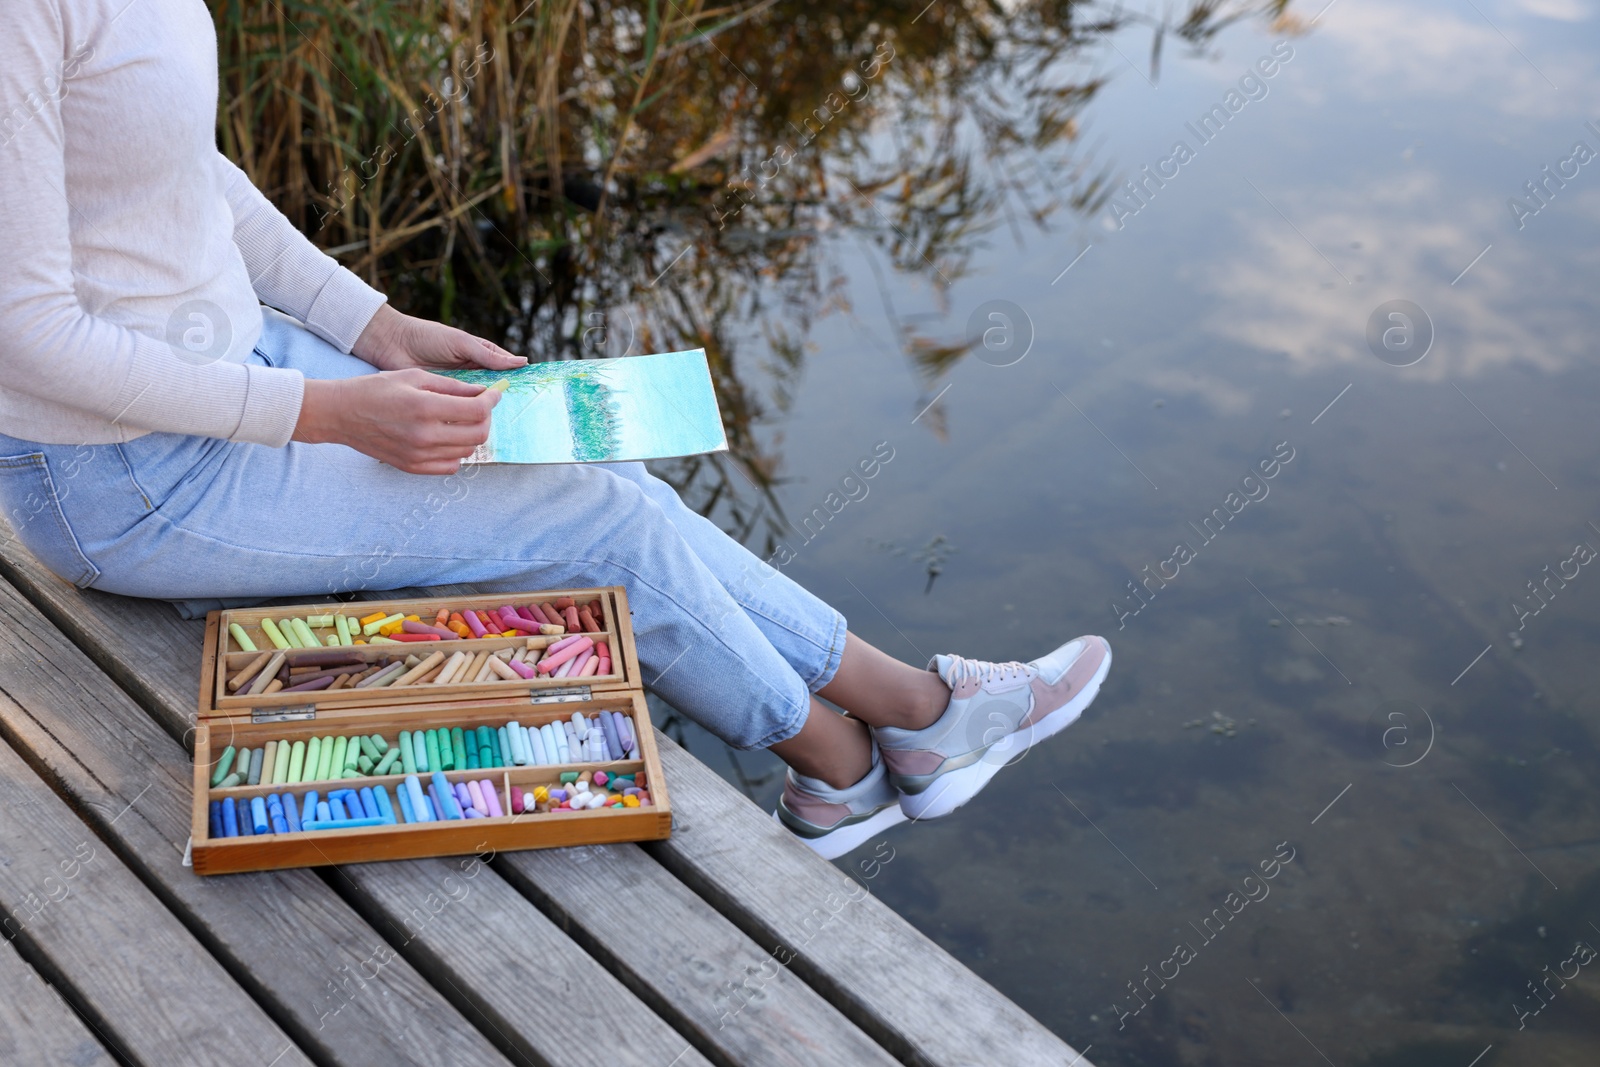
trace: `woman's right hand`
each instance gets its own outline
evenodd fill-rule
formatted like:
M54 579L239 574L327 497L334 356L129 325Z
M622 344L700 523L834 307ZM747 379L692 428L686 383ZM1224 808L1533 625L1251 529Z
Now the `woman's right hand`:
M501 392L415 368L367 374L345 379L306 379L300 416L292 439L308 443L341 443L408 473L441 475L458 471L461 461L489 437L490 413Z

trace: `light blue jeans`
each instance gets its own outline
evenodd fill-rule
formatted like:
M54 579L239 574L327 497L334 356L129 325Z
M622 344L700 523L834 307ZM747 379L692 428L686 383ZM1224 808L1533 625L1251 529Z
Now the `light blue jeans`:
M0 436L0 505L21 542L57 575L86 589L173 600L185 615L269 598L464 583L497 592L622 584L629 597L644 682L676 708L734 747L760 749L794 736L809 714L809 694L829 683L839 666L847 628L843 617L685 506L674 490L637 464L474 465L446 477L406 474L342 445L292 443L283 448L154 432L120 445L49 445ZM326 380L372 373L375 368L332 347L292 320L271 312L251 359Z

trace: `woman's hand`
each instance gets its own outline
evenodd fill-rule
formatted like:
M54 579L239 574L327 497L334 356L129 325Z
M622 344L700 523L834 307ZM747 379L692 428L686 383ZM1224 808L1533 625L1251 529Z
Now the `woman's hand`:
M415 474L449 474L459 470L460 462L489 437L490 413L502 394L499 390L463 382L413 367L344 379L306 379L300 416L292 439L305 443L342 443L393 467Z
M382 370L398 370L414 367L429 369L483 368L505 370L526 366L527 359L512 354L491 342L450 326L406 315L397 311L386 303L380 307L352 348L351 353Z

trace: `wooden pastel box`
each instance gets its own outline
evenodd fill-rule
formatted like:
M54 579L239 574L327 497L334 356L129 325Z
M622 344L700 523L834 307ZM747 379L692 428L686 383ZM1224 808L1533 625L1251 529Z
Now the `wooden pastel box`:
M293 605L212 612L207 618L195 751L192 864L202 875L317 865L666 838L672 825L670 802L642 689L625 591L620 586L510 594ZM533 810L534 790L563 790L576 801L575 773L584 779L584 800L610 803L582 810ZM548 625L551 605L583 606L578 627ZM570 726L575 711L596 735L587 748ZM253 833L255 816L272 804L267 833ZM253 777L244 759L233 774L233 761L248 749L257 762ZM504 617L519 623L500 631L483 623ZM569 670L582 661L582 671L558 678L552 661ZM527 812L512 810L516 793L527 794ZM285 631L290 621L331 624ZM340 737L338 765L324 752ZM286 778L290 751L296 753L295 777ZM514 723L522 728L519 741L502 728ZM302 754L321 753L319 772ZM475 626L464 631L460 619L471 611ZM298 815L309 791L318 792L304 814ZM529 743L543 737L537 762ZM597 784L602 771L615 795ZM440 609L456 614L443 627ZM445 800L460 782L461 799Z

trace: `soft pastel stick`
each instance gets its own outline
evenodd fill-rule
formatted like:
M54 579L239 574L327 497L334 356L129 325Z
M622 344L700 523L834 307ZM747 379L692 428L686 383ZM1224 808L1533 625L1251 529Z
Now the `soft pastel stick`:
M330 735L323 737L317 765L317 779L322 780L330 778L336 770L333 764L333 756L335 755L337 743L333 737Z
M245 784L254 786L260 784L265 763L264 748L257 748L252 751Z
M334 623L338 646L350 646L352 642L349 626L349 621L347 617L341 614L335 616Z
M592 648L579 654L571 661L573 665L569 675L575 677L580 675L585 664L594 658L594 653Z
M405 787L408 793L412 811L417 822L427 822L434 821L431 806L422 790L420 781L416 773L406 776Z
M294 618L289 621L298 639L303 647L312 648L322 647L321 641L315 636L305 620L298 618Z
M537 677L537 671L522 661L512 660L505 663L511 670L525 679L532 679Z
M455 769L466 769L467 755L466 737L464 731L461 727L454 727L449 730L449 740L454 756Z
M504 813L495 787L490 780L485 779L478 782L487 808L487 814L491 817L502 817Z
M463 814L474 807L470 792L466 783L453 783L452 790L458 808Z
M541 766L548 765L553 762L547 755L543 742L543 735L540 727L529 727L527 735L533 763Z
M443 640L459 640L454 632L439 626L407 619L402 622L402 632L407 634L424 635L432 634Z
M561 664L550 676L558 678L564 678L570 675L577 663L577 658L572 658Z
M406 617L402 614L394 614L373 621L362 626L362 634L369 638L377 634L380 629L388 625L402 623Z
M222 802L223 837L235 837L240 835L237 805L234 797L228 796Z
M260 623L261 629L276 649L287 649L293 647L278 628L275 622L270 618L264 617Z
M411 732L407 730L401 730L397 747L400 754L401 772L405 774L412 774L417 772L415 761L415 752Z
M551 643L545 650L545 656L562 650L577 643L584 638L582 635L571 635Z
M527 619L513 612L502 610L500 617L506 624L506 629L512 629L526 633L539 634L542 623Z
M517 721L513 720L505 725L506 734L512 761L515 765L524 766L529 763L529 754L523 742L525 738Z
M426 757L426 763L419 762L420 769L437 772L448 769L445 765L439 743L438 733L437 729L428 729L424 734Z
M209 802L208 809L208 838L215 839L224 836L222 825L222 802L214 800Z
M236 748L232 745L227 745L213 768L210 783L211 787L218 787L219 783L231 772L236 755Z
M551 654L549 653L539 661L536 669L542 673L549 673L581 653L594 647L593 639L585 636L578 636L577 639Z
M434 765L429 762L429 756L427 744L427 734L421 730L412 732L412 741L414 758L417 772L426 772L436 769Z
M479 781L473 780L464 784L469 797L469 804L484 814L488 814L488 806ZM463 784L458 783L458 788Z
M307 751L307 743L302 740L296 740L291 747L284 778L278 784L295 784L304 780L304 769Z
M287 823L288 832L300 832L302 826L299 811L292 795L284 792L282 805L284 817Z
M438 822L452 819L440 797L436 786L431 781L426 790L426 798L430 802L432 812L437 816Z
M250 803L251 825L253 833L257 835L267 834L271 829L265 801L263 797L258 796L251 799Z
M359 790L358 795L365 816L369 817L380 818L382 814L371 786L364 786Z
M301 813L301 824L312 820L315 816L320 799L318 791L310 790L304 795Z
M485 637L487 632L481 621L477 618L475 613L469 610L462 613L466 625L471 632L474 638L481 638Z
M409 824L417 821L411 806L409 791L403 783L395 790L401 818L405 824Z
M386 824L382 818L364 818L347 818L319 819L303 825L305 830L326 830L380 826Z
M326 804L333 819L343 820L353 817L345 805L342 797L331 794ZM322 818L321 812L324 805L318 804L319 819Z
M379 815L388 824L396 824L396 819L395 811L385 787L380 784L372 788Z
M253 652L259 650L240 624L236 623L229 623L229 634L240 651Z
M618 732L609 714L603 712L598 716L601 729L613 758L621 758L623 751Z

